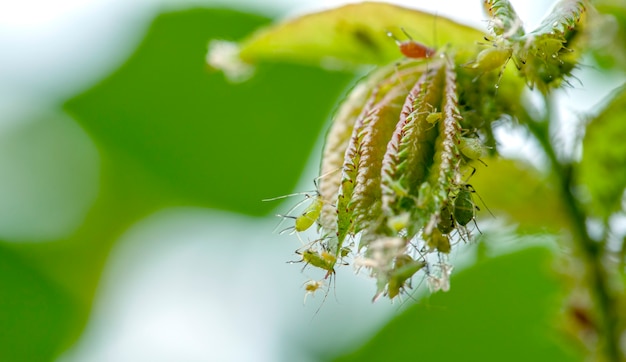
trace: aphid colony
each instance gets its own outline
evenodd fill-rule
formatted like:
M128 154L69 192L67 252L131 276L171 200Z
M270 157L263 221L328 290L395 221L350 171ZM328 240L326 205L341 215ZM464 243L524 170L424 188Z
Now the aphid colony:
M480 130L465 122L457 93L457 69L449 53L435 57L407 59L374 72L355 87L339 110L327 137L321 168L321 176L315 180L316 191L301 196L306 205L279 216L286 220L293 220L293 225L283 230L299 233L316 228L317 234L297 252L299 261L324 273L320 281L313 280L305 284L307 295L321 288L324 280L334 277L336 268L350 264L376 279L377 287L374 299L384 295L392 299L410 287L412 277L422 269L432 290L448 290L451 269L447 257L456 243L469 241L477 208L473 200L474 190L468 181L476 170L470 163L482 156L485 147L479 137Z
M315 181L315 192L305 195L306 208L299 212L292 210L281 218L293 220L292 232L300 233L315 227L318 234L297 252L300 262L323 272L323 279L304 283L307 295L323 287L324 280L334 277L337 267L351 264L377 281L374 299L384 296L395 298L411 287L411 279L422 270L431 290L449 290L451 270L448 257L455 245L471 240L477 208L474 199L475 192L470 180L486 149L495 147L492 126L496 120L516 114L496 92L507 63L512 59L529 86L541 83L543 91L568 75L575 63L566 59L569 52L565 45L584 11L583 2L570 0L574 17L549 16L535 32L526 35L517 16L507 2L486 0L485 7L492 20L491 27L495 37L492 46L478 51L470 61L448 48L436 51L411 39L402 42L389 33L405 57L403 61L376 70L355 86L339 109L326 138L319 177ZM505 97L520 97L521 87L511 86Z

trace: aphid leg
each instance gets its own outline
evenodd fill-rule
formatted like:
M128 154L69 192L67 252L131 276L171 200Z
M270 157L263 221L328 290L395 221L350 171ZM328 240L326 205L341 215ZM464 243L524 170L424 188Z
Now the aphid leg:
M509 56L502 66L498 75L498 77L495 85L495 89L494 96L498 94L497 93L499 89L501 80L506 69L507 65L511 58L511 56Z
M279 229L285 219L295 219L295 217L290 215L293 212L299 207L309 200L313 197L311 193L305 192L295 193L287 195L261 200L264 202L277 200L289 197L296 196L304 195L304 199L300 201L288 210L286 214L278 214L275 216L283 218L274 229L273 232ZM291 229L294 227L291 227L280 231L279 234L284 233L286 229Z

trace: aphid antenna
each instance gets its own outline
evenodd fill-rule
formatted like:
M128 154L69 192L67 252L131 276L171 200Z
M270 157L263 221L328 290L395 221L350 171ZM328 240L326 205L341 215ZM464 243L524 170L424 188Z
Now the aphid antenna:
M401 32L406 36L409 41L417 42L404 27L400 27ZM424 38L423 36L419 36L419 38ZM419 32L418 35L420 35ZM400 43L402 43L401 41ZM436 16L435 17L436 19Z
M276 197L264 199L260 200L263 202L267 202L274 201L291 197L298 196L305 196L305 200L306 199L313 197L311 194L315 194L317 193L316 189L315 191L310 191L293 193Z
M413 294L417 293L418 290L422 283L424 279L422 278L418 285L414 288L412 286L409 288L412 292L411 293L407 292L406 288L402 287L402 291L398 296L400 299L400 304L398 307L397 311L399 311L406 306L409 301L410 300L411 300L416 303L420 301L416 298L415 298ZM406 299L403 299L404 296L406 296Z
M414 41L414 40L411 36L404 28L405 27L400 27L400 29L405 35L409 40Z
M402 43L391 31L387 30L386 33L387 36L393 39L398 46L400 46Z
M336 168L336 169L328 171L325 173L313 179L313 181L317 188L317 181L342 170L342 167L341 167Z
M299 255L302 255L303 251L311 249L317 244L321 244L322 250L326 251L326 248L323 246L322 241L326 239L324 238L319 238L312 241L310 241L299 248L294 252Z
M424 282L425 281L427 276L426 271L423 272L425 273L424 275L421 279L420 281L415 288L411 288L412 290L412 292L410 293L406 293L408 297L412 300L416 302L420 302L419 301L415 296L416 293L418 293ZM426 264L424 268L428 268L428 264Z
M494 214L492 212L488 207L480 195L471 184L466 184L465 186L469 191L477 196L485 208L493 218L496 218Z

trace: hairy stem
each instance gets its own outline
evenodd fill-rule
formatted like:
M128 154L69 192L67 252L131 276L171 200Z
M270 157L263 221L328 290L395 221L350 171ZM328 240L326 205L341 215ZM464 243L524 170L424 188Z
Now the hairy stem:
M619 315L616 300L609 286L609 276L603 261L605 254L604 241L599 242L592 239L589 234L586 222L587 218L585 212L572 192L572 187L574 186L572 164L560 161L556 153L550 138L549 125L553 114L551 100L549 96L544 97L547 110L545 117L542 121L531 121L527 122L529 130L538 141L550 162L551 175L556 182L570 221L573 241L583 257L587 269L590 291L594 298L601 321L602 328L599 332L601 344L599 347L604 349L608 361L622 361L619 345L619 334L618 325Z

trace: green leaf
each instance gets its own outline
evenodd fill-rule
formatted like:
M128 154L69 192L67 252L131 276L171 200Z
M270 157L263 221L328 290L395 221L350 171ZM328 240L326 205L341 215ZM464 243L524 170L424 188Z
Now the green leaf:
M259 68L257 74L251 81L236 85L227 82L223 74L206 69L205 60L208 39L240 37L267 21L262 18L226 10L197 9L161 15L157 18L139 48L123 66L100 84L67 102L65 107L114 158L113 164L127 157L137 164L149 176L141 182L152 182L163 190L161 196L165 202L215 207L255 215L264 214L277 205L259 201L268 197L289 193L297 180L318 135L334 104L353 75L330 73L313 67L267 64Z
M403 38L401 27L417 41L432 46L452 45L460 54L466 49L475 49L475 43L483 38L483 33L478 30L432 14L384 3L364 2L306 15L285 21L259 31L242 42L240 56L244 61L252 63L267 60L277 60L310 64L332 68L349 68L366 64L387 64L402 57L396 43L386 35L389 30L398 38Z
M562 228L570 226L556 190L549 180L530 165L522 161L502 158L484 158L483 161L489 166L484 168L479 165L476 173L469 181L472 185L482 200L476 200L478 206L482 209L476 215L481 219L487 220L493 218L486 209L487 208L494 214L496 220L517 225L520 231L532 231L536 232L543 231L556 232Z
M614 92L610 103L588 124L583 144L583 154L582 159L577 169L577 176L579 183L585 186L590 196L589 202L595 215L607 219L611 214L621 208L620 204L626 185L626 142L623 141L626 134L626 123L624 119L626 115L626 86L622 86Z
M68 336L74 333L80 328L76 314L84 314L84 310L69 297L65 291L44 275L31 266L26 260L4 246L0 242L0 360L16 362L23 361L50 361L69 343Z
M626 71L626 47L623 46L626 44L626 8L621 0L603 0L594 2L594 4L599 14L593 17L592 38L589 44L599 65L605 68L610 68L615 67Z
M206 69L205 58L208 38L239 38L269 20L260 17L227 10L198 9L162 14L155 20L135 53L113 75L65 103L65 109L91 138L86 146L96 145L100 163L86 166L98 168L99 175L87 179L97 184L80 186L97 188L96 200L82 200L76 218L83 221L45 243L0 244L0 361L51 361L77 338L86 323L102 269L113 245L133 224L156 210L172 206L194 206L219 208L255 215L265 214L277 205L260 202L265 197L288 193L294 186L328 115L353 74L329 73L313 67L268 64L260 67L255 79L243 85L232 85L220 74ZM67 146L82 153L74 156L80 161L87 156L81 142L67 142L52 125L33 123L22 147L36 155L36 161L45 160L57 172L70 166L74 180L59 179L78 191L75 178L82 175L84 162L70 162L59 147ZM67 193L60 193L58 188L43 187L38 197L73 205ZM69 196L87 198L86 193L69 192ZM36 179L45 186L57 183ZM50 152L50 144L55 144L54 152Z
M335 360L344 362L353 361L467 361L471 360L492 361L530 361L534 360L567 361L577 360L571 351L564 349L556 333L555 316L560 306L555 301L560 295L558 281L551 274L548 267L553 255L546 249L535 247L512 254L486 260L469 269L452 276L452 289L446 293L437 293L410 307L383 328L361 348Z

